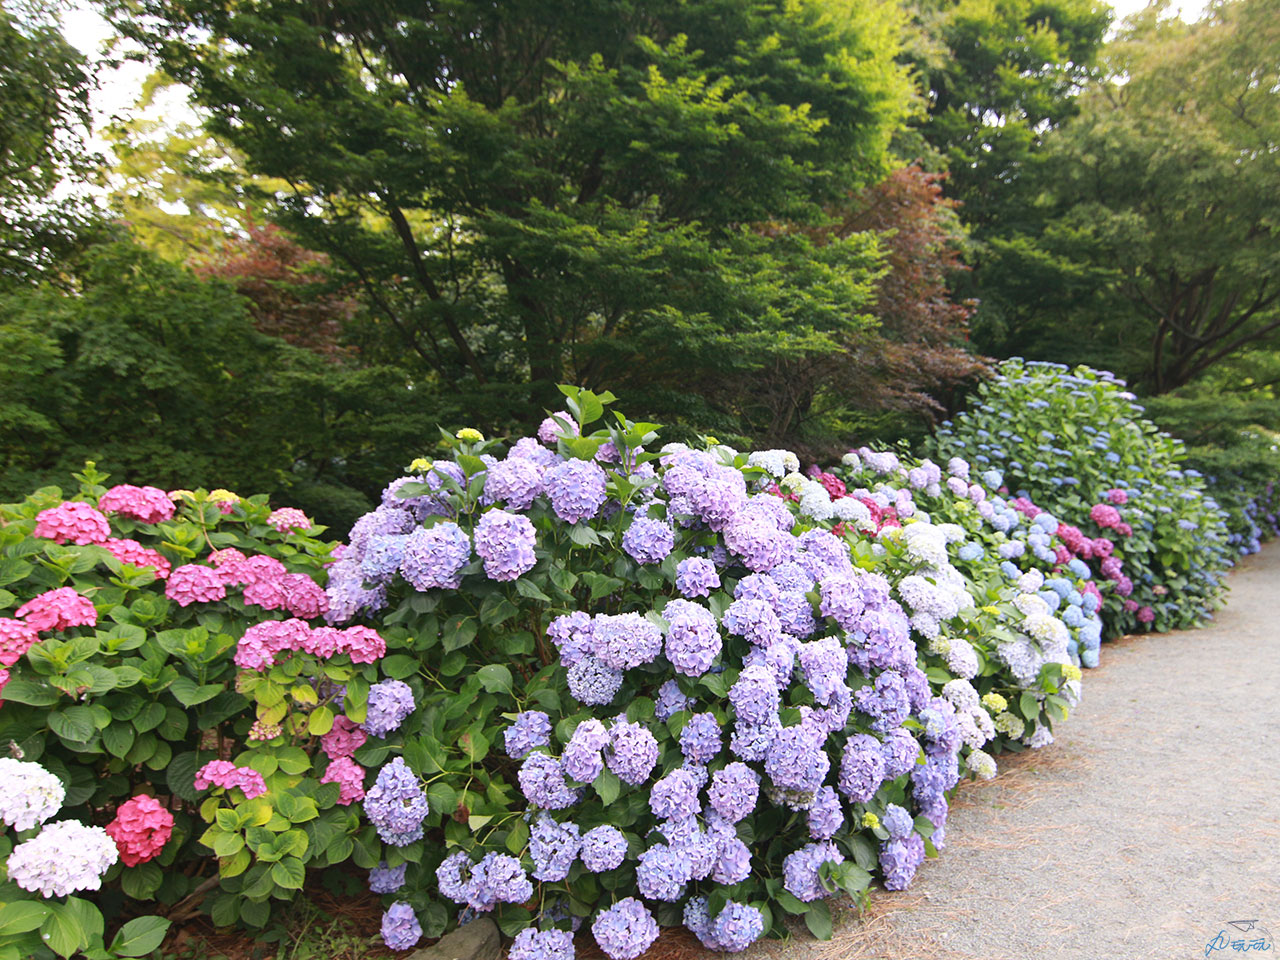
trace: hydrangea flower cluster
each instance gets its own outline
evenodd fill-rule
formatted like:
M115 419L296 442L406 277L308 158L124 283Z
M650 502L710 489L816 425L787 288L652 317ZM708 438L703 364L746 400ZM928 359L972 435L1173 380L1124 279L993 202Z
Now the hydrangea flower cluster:
M59 544L68 543L79 545L101 543L109 538L111 530L108 520L101 512L90 504L78 501L68 501L38 513L34 536L50 539Z
M170 811L166 809L153 797L138 794L119 806L115 818L105 826L106 833L114 840L119 851L120 860L127 866L131 867L150 860L159 855L172 834L174 819Z
M103 828L68 820L46 824L38 835L15 846L8 859L7 866L8 878L22 889L39 893L44 897L64 896L80 891L100 889L102 876L119 858L116 844Z
M71 587L60 587L40 594L18 607L14 616L25 622L26 626L38 633L64 630L79 626L94 626L97 622L97 612L90 600L79 594Z
M165 491L153 486L136 486L122 483L107 490L99 499L98 506L99 510L109 513L114 513L127 518L150 524L159 523L171 519L175 511L175 503Z
M49 820L62 806L65 796L65 787L60 779L38 764L5 757L0 759L0 820L16 831L26 831Z
M228 761L220 760L208 761L196 774L193 784L198 791L217 786L229 790L239 788L247 799L252 799L267 792L263 775L249 767L240 767Z

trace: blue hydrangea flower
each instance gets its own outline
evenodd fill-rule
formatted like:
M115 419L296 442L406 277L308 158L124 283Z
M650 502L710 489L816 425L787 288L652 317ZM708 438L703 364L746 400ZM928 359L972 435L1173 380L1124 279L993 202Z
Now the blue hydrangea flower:
M369 876L369 888L371 892L381 894L394 893L403 887L408 863L403 863L395 867L389 867L386 861L381 861L378 866L370 869Z
M520 760L536 747L549 746L552 727L549 717L544 711L530 710L518 714L514 722L504 731L504 743L507 754L514 759Z
M850 737L844 746L838 781L839 790L852 802L869 802L884 781L885 765L880 742L875 737L859 734Z
M831 896L822 886L819 874L822 865L829 862L837 865L844 862L844 858L833 842L811 843L788 855L783 861L784 888L803 903Z
M649 948L659 935L658 925L649 911L640 901L632 897L626 897L600 913L592 923L592 933L601 950L613 960L635 960Z
M646 781L657 763L659 754L658 744L652 733L641 724L624 721L614 723L611 729L611 745L606 751L606 761L610 770L626 783L636 786Z
M723 746L720 728L715 716L708 712L693 714L681 731L679 740L681 752L686 759L694 763L705 764L719 754Z
M720 588L720 577L715 565L711 560L701 557L692 557L681 561L677 566L677 574L676 583L678 591L686 598L708 597L711 591Z
M492 509L482 514L475 528L475 550L484 562L485 573L490 579L498 581L513 581L537 565L534 550L536 543L536 532L531 521L527 517L497 509Z
M588 718L578 724L562 753L561 761L565 774L575 781L582 783L592 783L604 769L603 750L610 741L609 733L601 722L593 718Z
M577 825L571 822L560 823L544 813L535 818L530 834L529 851L535 866L533 873L534 878L543 881L557 881L565 879L580 850L581 842Z
M693 677L701 676L711 667L722 648L722 642L714 616L709 610L694 602L680 599L672 599L663 610L663 616L668 623L665 647L666 656L678 673Z
M603 706L611 703L621 686L623 679L622 671L610 667L594 656L586 656L570 666L567 672L567 684L571 695L580 702L589 705Z
M385 944L389 949L400 951L411 949L420 941L423 932L411 905L406 902L401 901L392 904L384 913L381 923L381 935Z
M815 840L830 840L844 823L842 804L836 791L831 786L822 786L816 791L812 804L808 810L807 817L810 837Z
M471 543L465 531L450 520L428 528L417 528L405 540L399 564L400 572L406 581L420 592L435 589L458 589L461 585L462 569L471 561Z
M551 810L564 809L578 802L579 793L569 787L565 779L565 772L560 761L543 753L534 752L526 756L518 773L518 780L522 791L531 804Z
M640 564L660 564L671 552L674 546L674 532L671 526L664 521L642 516L636 516L624 534L622 546L627 553Z
M587 870L598 873L616 869L624 861L627 851L627 841L625 835L613 825L603 825L593 829L582 835L579 856Z
M361 725L364 730L376 737L384 737L398 728L404 720L413 712L415 705L412 689L403 681L391 679L378 682L369 688L366 719Z
M602 468L591 460L570 459L562 462L549 470L544 477L545 490L559 519L570 524L594 517L605 502L607 477Z
M738 823L755 809L758 800L760 777L743 762L733 761L711 775L711 783L707 791L709 801L713 809L729 823Z
M662 631L639 613L631 612L618 615L598 615L593 618L592 631L596 657L606 666L618 670L630 669L650 662L656 658L662 650Z
M692 817L700 812L699 783L690 772L682 768L676 768L653 784L649 799L650 808L656 818L663 819L681 820Z
M401 757L397 757L381 768L374 784L367 792L363 802L365 813L383 841L395 846L405 846L421 838L424 834L422 823L429 812L429 806L417 779Z

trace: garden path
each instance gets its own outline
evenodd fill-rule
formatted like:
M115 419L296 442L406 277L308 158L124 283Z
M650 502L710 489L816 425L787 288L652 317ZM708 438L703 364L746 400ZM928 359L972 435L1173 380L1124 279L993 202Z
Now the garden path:
M1046 960L1222 957L1252 952L1263 928L1275 939L1270 956L1280 956L1280 544L1242 561L1230 577L1230 602L1213 624L1200 630L1129 638L1103 647L1102 667L1085 674L1085 698L1048 748L1002 760L996 780L962 786L952 807L946 848L939 860L926 862L909 891L896 895L878 889L861 919L853 907L842 909L834 940L820 944L801 931L787 944L761 942L747 955L755 960ZM1254 931L1239 930L1230 921L1259 921Z

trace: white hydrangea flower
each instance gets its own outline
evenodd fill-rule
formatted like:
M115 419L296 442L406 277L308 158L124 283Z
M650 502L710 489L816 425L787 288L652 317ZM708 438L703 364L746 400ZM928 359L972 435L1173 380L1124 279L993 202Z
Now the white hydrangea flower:
M1035 729L1029 737L1024 738L1023 742L1033 749L1039 749L1054 742L1054 737L1049 728L1038 723Z
M800 488L800 496L799 509L801 513L819 521L830 519L834 513L830 495L822 484L815 481L809 480Z
M1047 602L1035 593L1021 593L1013 600L1014 606L1025 616L1046 615L1050 612Z
M935 528L941 532L945 538L947 543L953 543L963 541L967 536L966 532L960 525L952 523L937 524Z
M792 451L778 449L772 449L763 451L755 451L748 454L747 466L761 468L774 477L781 478L792 472L798 472L800 468L800 460Z
M858 525L865 524L874 524L871 519L870 511L865 504L851 497L843 497L832 501L832 507L836 518L841 521L854 523Z
M918 521L904 528L903 536L907 546L907 552L915 560L937 567L945 566L948 562L945 536L936 526L917 520Z
M1013 738L1021 737L1025 730L1025 723L1021 718L1011 712L1005 711L997 716L994 721L995 730L1004 735Z
M929 638L926 644L926 652L934 656L943 656L950 650L951 641L948 637L940 636Z
M810 482L803 474L794 471L785 475L780 482L780 486L784 489L790 492L796 492L803 488L805 483Z
M968 767L980 778L984 780L993 779L997 773L997 765L995 760L987 753L979 749L972 749L968 755L967 760Z
M956 716L957 728L963 743L973 749L980 748L988 741L979 728L974 717L967 713L958 712Z
M39 835L16 846L9 857L7 868L10 879L23 889L41 893L43 897L63 896L79 891L100 889L102 875L118 860L118 850L115 843L102 827L84 825L77 821L59 821L45 826Z
M1019 686L1026 688L1031 686L1037 681L1044 659L1027 639L1021 638L1014 642L1002 642L997 647L997 652L1000 658L1009 668Z
M942 696L954 705L958 711L973 712L981 709L979 695L968 679L957 678L947 682L942 688Z
M962 638L953 638L945 655L948 668L955 676L966 681L970 680L976 676L979 670L979 664L977 655L970 643Z
M979 710L972 715L975 722L978 728L982 733L984 737L988 741L994 737L996 731L994 722L989 714L984 710Z
M862 462L857 453L850 451L842 456L841 461L843 465L853 470L859 470L862 466Z
M65 796L65 789L61 780L38 764L0 757L0 820L18 831L28 830L50 819L62 806Z
M1042 572L1037 569L1033 569L1019 576L1017 586L1020 591L1024 593L1035 593L1044 585L1044 577Z

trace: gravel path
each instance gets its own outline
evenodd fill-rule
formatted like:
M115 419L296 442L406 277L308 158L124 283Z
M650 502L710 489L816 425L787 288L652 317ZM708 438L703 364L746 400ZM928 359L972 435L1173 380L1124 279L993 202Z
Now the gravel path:
M843 908L834 941L819 944L802 931L786 944L760 943L749 956L790 960L985 960L1205 958L1206 944L1222 930L1246 945L1259 936L1229 927L1228 921L1256 920L1280 942L1280 545L1243 561L1230 578L1230 605L1204 630L1132 638L1103 646L1103 667L1085 674L1085 699L1059 731L1057 743L1033 753L1001 758L1001 774L993 781L962 786L953 804L946 849L938 860L926 862L909 891L898 895L876 890L866 914ZM1211 956L1240 955L1224 942Z

